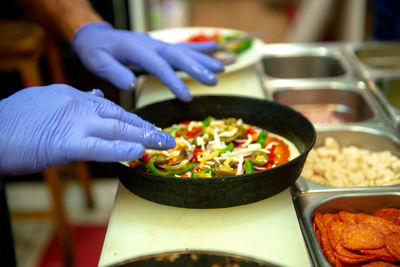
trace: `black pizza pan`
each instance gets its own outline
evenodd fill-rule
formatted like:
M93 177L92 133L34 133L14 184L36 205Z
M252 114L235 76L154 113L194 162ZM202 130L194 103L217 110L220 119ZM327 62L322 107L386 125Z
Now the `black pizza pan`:
M250 257L243 256L231 253L211 251L190 250L186 251L182 251L166 252L137 257L111 266L116 267L170 267L214 267L218 266L223 267L233 266L242 267L279 267L279 266L268 262Z
M287 163L267 170L248 174L226 177L219 177L202 179L160 176L155 174L143 172L129 167L121 163L114 163L118 177L123 185L133 193L145 199L162 204L179 207L190 208L222 208L236 206L255 202L272 196L291 186L300 175L307 156L315 142L316 133L312 123L301 114L290 108L272 101L248 97L232 96L196 96L192 102L185 103L176 99L159 102L134 110L137 115L161 128L165 128L182 121L191 120L202 120L210 115L218 119L233 117L242 119L245 123L253 125L282 136L293 142L301 154Z

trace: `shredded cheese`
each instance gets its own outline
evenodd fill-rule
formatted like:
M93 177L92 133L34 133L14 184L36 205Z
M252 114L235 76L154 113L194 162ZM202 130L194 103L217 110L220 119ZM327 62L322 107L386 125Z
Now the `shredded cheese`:
M244 157L243 156L239 156L238 166L237 168L236 175L237 175L241 174L242 170L243 161Z
M200 167L203 167L206 161L210 160L216 157L216 155L217 157L219 153L220 152L216 151L211 153L210 154L206 153L203 154L207 154L209 155L204 155L204 157L200 157L200 159L198 156L198 160L200 163Z
M234 128L233 130L221 132L219 135L218 133L219 137L230 137L234 135L238 131L237 128Z
M245 147L249 145L253 140L252 141L252 137L249 133L247 136L247 140L243 145L243 147Z

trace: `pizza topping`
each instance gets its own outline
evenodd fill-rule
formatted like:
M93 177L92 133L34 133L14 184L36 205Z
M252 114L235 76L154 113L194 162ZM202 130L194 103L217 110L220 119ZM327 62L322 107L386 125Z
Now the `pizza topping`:
M165 151L147 149L142 158L127 164L134 168L160 175L200 178L233 176L265 170L282 164L290 160L291 155L289 147L284 138L257 127L246 124L240 119L230 118L219 120L209 116L202 121L184 121L163 130L175 137L176 147Z

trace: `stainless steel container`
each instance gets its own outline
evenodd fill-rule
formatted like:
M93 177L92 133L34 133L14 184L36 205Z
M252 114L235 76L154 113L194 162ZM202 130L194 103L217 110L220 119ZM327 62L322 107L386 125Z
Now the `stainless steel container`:
M387 43L371 42L369 43L348 45L348 53L349 57L354 63L355 68L365 80L372 93L373 93L391 119L395 128L400 129L400 43Z
M400 208L400 192L378 192L372 191L339 193L341 192L319 193L305 195L296 190L292 190L294 203L299 220L300 226L311 257L312 261L315 266L331 266L323 254L313 228L312 223L313 216L317 213L335 213L340 211L357 212L372 214L382 208L392 207L393 208Z
M256 67L266 98L289 106L301 112L313 122L317 131L317 140L315 146L321 146L327 136L334 137L340 145L348 146L352 145L373 151L387 150L400 158L400 110L388 98L388 94L385 90L400 86L400 44L362 43L315 43L313 44L278 44L265 46L263 57ZM300 176L292 188L293 200L310 256L315 266L330 266L322 252L312 226L313 215L317 212L337 212L341 210L356 212L375 213L378 209L390 207L400 208L400 185L365 187L336 187L317 184Z

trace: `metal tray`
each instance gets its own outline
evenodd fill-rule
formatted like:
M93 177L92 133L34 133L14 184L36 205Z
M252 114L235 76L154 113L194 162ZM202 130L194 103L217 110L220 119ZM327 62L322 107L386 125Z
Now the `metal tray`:
M304 115L314 124L337 124L361 122L371 121L375 119L379 120L379 113L375 108L370 99L366 96L364 91L347 85L334 88L321 84L312 88L300 85L295 88L282 88L271 90L273 100L279 103L290 106Z
M340 145L345 146L353 145L357 147L374 151L380 151L387 150L396 156L400 158L400 139L392 132L388 128L387 130L369 127L343 126L333 127L330 129L321 129L317 130L317 139L315 145L315 147L322 145L326 137L334 137ZM317 192L337 192L360 191L400 191L400 185L369 187L333 187L315 183L301 176L296 181L295 185L296 189L300 192L316 193Z
M346 58L342 50L344 47L337 44L276 44L272 45L266 45L259 65L264 69L260 74L264 80L290 80L294 81L312 79L330 81L351 79L354 74L351 65Z
M335 213L342 210L352 212L374 213L382 208L400 208L400 192L376 192L372 191L368 192L353 192L339 195L335 193L325 194L326 193L304 194L296 190L292 190L293 200L305 241L309 250L309 254L315 266L331 266L323 254L313 228L312 225L312 219L314 214L319 212L322 213Z
M267 55L263 57L262 62L266 74L271 77L282 79L305 78L315 78L336 77L345 75L346 71L338 58L331 55L307 55L275 56L269 56Z
M332 136L342 145L353 145L374 151L388 150L400 158L400 131L393 122L396 114L388 109L381 91L382 83L380 79L390 77L400 78L400 68L384 68L379 65L371 64L381 59L374 58L389 58L391 53L400 55L400 43L395 45L376 43L314 43L310 44L286 44L266 45L262 60L255 66L266 98L292 107L300 111L308 111L314 109L315 113L327 113L340 119L334 122L312 121L318 133L315 146L322 145L326 137ZM322 253L313 229L311 219L315 212L333 212L342 210L372 213L381 208L388 207L400 208L400 185L368 187L333 187L314 183L300 176L291 188L293 200L300 224L314 266L330 266ZM387 53L385 48L393 52Z
M393 125L400 133L400 107L393 105L387 94L399 85L400 75L400 42L366 42L368 43L348 44L345 49L346 57L351 61L352 67L358 75L360 75L366 83L368 87L390 118Z
M351 50L359 64L359 66L362 71L370 73L374 75L379 75L383 73L394 72L400 72L400 43L396 42L373 42L368 42L353 44L350 45Z
M358 71L354 68L355 64L348 59L345 44L332 44L328 45L312 44L292 45L286 44L268 45L261 59L256 68L266 98L292 107L306 114L315 113L328 115L338 120L334 122L356 123L361 125L368 123L374 125L389 122L390 118L370 90ZM313 124L331 124L318 121ZM325 63L328 67L319 67Z
M379 100L386 111L389 114L393 121L394 127L400 130L400 74L399 76L383 77L378 77L373 79L370 85L371 89Z

